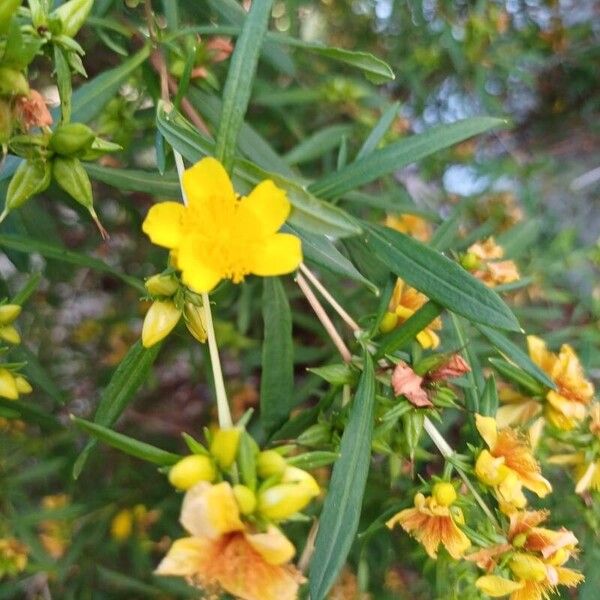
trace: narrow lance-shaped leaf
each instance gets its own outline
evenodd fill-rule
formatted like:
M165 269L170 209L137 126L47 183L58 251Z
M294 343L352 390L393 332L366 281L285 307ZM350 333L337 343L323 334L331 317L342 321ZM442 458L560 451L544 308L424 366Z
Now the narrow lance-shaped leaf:
M262 425L267 433L271 433L287 419L293 407L294 375L292 325L291 312L285 291L279 278L270 277L263 280L263 303L264 338L262 352L262 363L260 400Z
M504 120L487 117L476 117L447 125L437 126L421 134L414 135L374 151L339 171L326 176L309 186L309 190L321 198L334 198L370 182L443 149L495 127L506 125Z
M223 105L216 144L216 157L221 160L227 170L232 170L237 138L249 101L261 46L268 24L273 0L254 0L244 23L241 34L237 41L234 52L232 56L223 94Z
M181 189L178 178L176 173L166 173L162 175L148 171L137 170L133 169L121 169L106 167L97 164L89 163L85 163L84 166L87 173L93 179L110 185L122 191L142 191L155 196L172 199L177 199L181 197Z
M336 580L346 560L358 529L364 491L369 470L373 427L375 392L375 381L372 360L365 351L363 371L352 404L350 416L342 437L340 448L340 456L334 466L328 492L320 519L320 524L310 568L309 588L312 600L323 600Z
M509 308L498 295L454 262L413 238L391 229L375 225L364 225L368 232L365 241L375 254L392 272L435 302L460 315L476 323L483 323L502 329L520 331L519 323Z
M397 116L400 104L396 102L391 105L383 114L371 131L363 144L359 150L356 156L357 161L365 157L374 151L379 143L383 138L396 117Z
M180 460L181 456L161 449L144 442L141 442L123 434L119 433L95 423L71 416L72 421L80 428L96 438L126 453L146 461L157 464L161 466L168 466L173 464Z
M132 400L135 394L147 379L150 369L156 358L161 347L160 343L147 349L138 341L130 349L115 371L100 400L94 418L95 423L108 427L114 424ZM73 470L74 479L79 476L95 443L92 439L86 446L76 461Z

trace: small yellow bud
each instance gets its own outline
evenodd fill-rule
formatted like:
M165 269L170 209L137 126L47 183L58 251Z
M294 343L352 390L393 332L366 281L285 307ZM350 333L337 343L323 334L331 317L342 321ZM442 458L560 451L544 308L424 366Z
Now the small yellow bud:
M214 466L209 457L202 455L190 455L177 462L169 471L169 481L175 487L181 490L188 490L196 484L202 481L212 482L216 475Z
M115 541L122 542L128 539L131 535L133 528L133 521L132 512L128 509L123 509L114 516L111 522L111 529L110 527L111 536Z
M512 545L516 548L522 548L525 544L527 540L527 534L523 532L514 537L512 541Z
M387 333L393 330L396 326L398 322L398 314L391 312L386 312L380 323L379 328L380 332Z
M488 450L483 450L478 457L475 466L475 474L482 483L493 487L498 485L506 478L506 470L503 457L493 457Z
M20 343L21 339L20 335L15 327L11 325L7 325L0 327L0 338L8 343L16 345Z
M142 343L145 348L149 348L165 338L173 329L177 324L181 316L181 311L170 301L155 301L146 314L143 325L142 334Z
M20 315L22 308L20 305L12 304L6 304L1 306L0 307L0 325L4 326L11 323Z
M284 471L287 464L285 458L277 452L273 450L267 450L259 453L257 460L257 473L262 478L268 478L268 477L281 475Z
M307 491L311 493L314 496L318 496L321 490L317 482L311 474L299 468L292 466L286 466L281 481L283 483L296 483L305 487Z
M516 553L507 564L513 573L518 579L532 581L543 582L547 577L547 569L545 563L540 559L530 554L522 553Z
M468 271L474 271L478 269L481 265L480 259L472 252L468 252L462 256L460 260L461 266Z
M18 390L15 378L13 374L8 370L4 368L0 368L0 397L6 398L10 400L17 400L19 396Z
M257 500L255 494L251 489L243 485L239 484L233 486L233 493L241 514L246 515L252 514L256 510Z
M210 452L221 469L228 469L233 463L236 457L241 433L241 429L236 427L217 429L213 434L210 445Z
M453 504L456 500L457 496L456 491L454 487L451 483L447 482L439 482L434 485L432 491L432 496L439 505L444 506L449 506Z
M24 377L20 375L16 375L15 378L16 387L19 394L29 394L34 390L30 384Z
M152 276L145 281L145 286L151 296L172 296L177 292L179 285L175 277L171 275L159 274Z
M204 318L203 308L187 302L184 307L184 317L187 328L195 339L202 343L206 342L207 336Z
M285 483L276 485L264 491L259 495L258 502L258 511L266 518L275 521L281 521L300 511L309 504L314 495L308 487L302 484Z

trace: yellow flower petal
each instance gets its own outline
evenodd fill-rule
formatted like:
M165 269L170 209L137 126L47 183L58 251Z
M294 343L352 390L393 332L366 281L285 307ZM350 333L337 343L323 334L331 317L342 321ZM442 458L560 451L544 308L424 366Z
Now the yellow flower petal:
M501 597L512 593L522 588L524 584L521 582L517 582L495 575L487 575L478 578L475 584L477 588L490 597Z
M204 203L212 197L218 197L223 199L223 201L231 201L235 200L235 193L230 179L227 173L219 161L211 157L208 157L201 160L193 166L185 171L183 175L183 185L189 205L193 208L201 209Z
M241 200L241 206L252 211L261 223L263 227L264 234L273 234L281 227L289 215L291 207L286 195L285 191L279 188L270 180L265 180L256 186L249 195Z
M495 419L491 417L487 417L477 414L476 415L476 426L480 434L490 449L496 445L498 428Z
M246 534L246 539L253 549L261 555L266 562L272 565L280 565L289 562L293 557L295 553L295 547L281 531L277 527L270 525L265 533L250 534Z
M215 270L204 258L197 248L193 237L188 237L182 243L177 254L177 266L182 272L182 281L189 287L198 293L209 292L216 286L224 275Z
M177 247L181 240L183 224L186 212L185 208L182 204L175 202L162 202L151 207L144 221L142 228L154 244L171 249Z
M206 554L208 546L211 540L193 537L179 539L175 541L166 555L158 566L155 572L160 575L167 575L189 577L195 575L198 569L198 565Z
M266 238L263 244L258 248L253 261L251 272L256 275L263 276L273 276L286 274L295 270L299 265L302 259L301 241L295 236L290 234L280 233Z

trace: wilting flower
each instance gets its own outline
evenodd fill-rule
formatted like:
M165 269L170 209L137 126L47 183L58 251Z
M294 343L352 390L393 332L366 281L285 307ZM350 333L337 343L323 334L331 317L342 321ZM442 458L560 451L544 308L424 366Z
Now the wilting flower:
M422 242L427 242L431 237L432 229L430 223L418 215L408 214L404 214L400 215L386 215L385 225L402 233L409 235Z
M468 270L472 272L474 276L490 287L494 287L498 285L507 284L519 280L520 276L515 263L511 260L501 260L504 255L504 249L496 243L492 236L483 242L477 242L469 247L466 254L461 261L464 267Z
M192 584L210 592L226 592L243 600L295 600L303 578L301 574L290 562L295 553L294 546L277 527L270 524L264 532L253 530L241 520L240 511L232 488L228 482L212 485L202 481L185 494L180 520L183 526L192 536L176 540L156 571L160 575L183 576Z
M444 481L433 485L432 495L427 497L420 493L416 494L414 500L414 508L405 509L394 516L385 524L391 529L398 523L408 533L423 545L428 555L433 558L437 558L438 549L441 544L453 558L457 559L461 558L470 546L470 541L457 525L465 522L460 508L452 506L457 497L453 485Z
M417 290L409 286L402 280L398 279L388 307L388 311L384 317L380 326L380 330L385 333L392 330L397 326L402 324L408 319L419 309L428 302L428 298L423 294ZM439 336L434 332L442 328L442 320L438 317L430 323L427 327L417 334L416 338L423 348L437 348L440 343Z
M514 430L509 428L498 430L497 423L493 418L476 415L476 427L490 450L481 451L475 465L475 472L480 481L494 488L500 503L500 507L503 512L510 513L525 506L527 502L522 490L523 487L532 491L540 497L545 497L552 489L550 483L542 476L539 464L534 457L529 443Z
M587 413L587 408L594 395L594 388L592 383L586 379L579 359L570 345L564 343L557 355L548 351L545 342L536 336L528 336L527 340L530 357L550 378L556 384L557 390L549 390L546 395L546 404L544 413L546 420L559 429L570 430L583 420Z
M52 125L53 121L51 114L47 107L46 101L38 91L31 89L28 96L19 96L16 101L15 111L17 119L26 131L34 127L48 127Z
M155 244L168 248L185 284L198 293L210 291L225 277L238 284L247 275L272 276L290 273L298 267L302 258L300 240L294 235L277 232L289 215L290 205L285 193L269 180L263 181L246 197L237 197L226 171L218 161L209 156L184 172L183 185L189 204L185 206L176 202L162 202L151 207L143 225L143 230Z
M28 561L28 548L21 542L14 538L0 538L0 580L5 576L14 576L21 572L26 568Z

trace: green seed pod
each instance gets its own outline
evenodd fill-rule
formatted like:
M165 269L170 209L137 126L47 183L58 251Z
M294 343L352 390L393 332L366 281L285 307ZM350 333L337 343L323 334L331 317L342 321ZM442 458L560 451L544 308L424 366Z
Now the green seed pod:
M6 67L0 67L0 96L4 96L29 95L29 86L26 78L20 71Z
M0 3L0 34L3 34L7 32L12 18L22 2L22 0L3 0Z
M13 210L21 206L34 195L43 191L49 186L51 179L51 169L49 163L41 160L28 160L21 163L15 172L9 184L6 199L6 203L3 211L0 215L0 222Z
M50 148L62 156L72 156L77 154L86 152L91 146L95 138L94 132L86 125L82 123L68 123L57 127L50 140Z
M94 0L70 0L60 6L52 13L51 17L58 17L62 24L62 33L67 36L74 37L83 25L93 5Z

